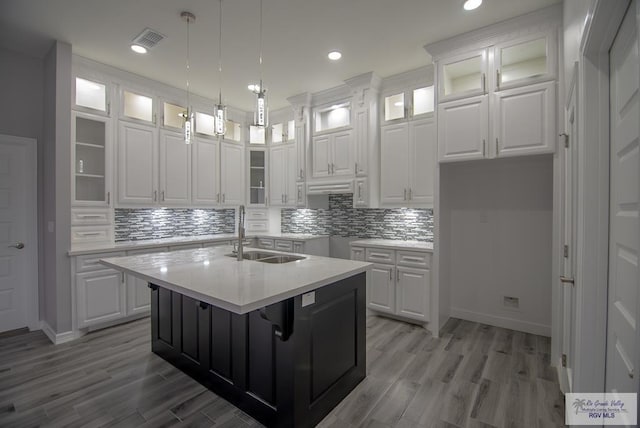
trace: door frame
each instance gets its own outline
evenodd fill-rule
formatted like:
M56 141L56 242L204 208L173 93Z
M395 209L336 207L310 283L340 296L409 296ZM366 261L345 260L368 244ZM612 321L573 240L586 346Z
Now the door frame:
M613 1L597 0L588 16L580 46L580 58L578 70L578 93L582 95L578 108L578 139L580 146L578 153L578 166L577 247L576 296L575 344L576 354L581 357L575 359L573 390L584 392L603 392L605 384L608 284L609 226L609 49L616 35L629 2L625 0Z
M27 284L26 296L27 326L30 330L36 330L40 329L39 304L38 249L39 245L38 234L38 204L37 197L38 193L37 184L37 143L36 139L0 134L0 144L25 147L27 156L33 167L26 172L26 186L28 190L26 197L27 201L27 211L25 215L27 227L25 241L31 243L24 248L29 261L33 262L34 266L32 269L26 269L25 283Z

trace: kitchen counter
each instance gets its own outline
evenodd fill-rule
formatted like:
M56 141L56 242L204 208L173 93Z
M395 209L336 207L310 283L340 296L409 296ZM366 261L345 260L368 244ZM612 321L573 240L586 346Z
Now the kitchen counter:
M356 246L375 247L392 249L422 251L433 252L433 243L422 241L406 241L400 240L378 239L364 239L350 242L350 246Z
M85 245L73 249L67 254L71 256L84 255L105 252L134 250L175 245L201 244L221 241L223 242L237 239L237 234L217 234L213 235L205 235L142 240L117 242L112 244L100 244L93 246ZM259 234L247 234L246 239L260 238L285 239L295 241L307 241L329 237L326 235L298 234L288 233L263 233Z
M239 314L243 314L338 281L368 270L371 264L363 262L308 255L302 260L281 264L272 264L246 260L239 262L234 258L225 256L233 251L231 246L215 247L102 259L102 264L133 275L155 284L217 307ZM276 251L258 250L278 254ZM254 250L247 248L245 252Z

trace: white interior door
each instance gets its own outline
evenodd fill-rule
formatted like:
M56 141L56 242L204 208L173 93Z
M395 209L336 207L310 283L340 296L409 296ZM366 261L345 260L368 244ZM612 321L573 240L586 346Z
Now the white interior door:
M560 294L562 303L562 337L561 386L565 392L573 392L573 371L575 358L576 322L576 294L575 283L577 240L576 220L577 212L577 160L578 136L576 104L577 100L577 73L574 73L566 115L566 131L565 140L562 185L563 202L562 211L562 252L563 256L562 275L558 283L562 290Z
M0 332L7 331L28 326L33 329L37 320L37 283L36 222L35 218L36 208L36 194L35 173L36 169L35 150L35 141L14 137L0 135Z
M640 124L639 100L640 72L638 61L638 38L635 11L636 3L632 2L610 50L610 215L608 309L606 375L606 390L627 393L638 392L638 358L638 332L639 292L640 284L638 266L640 239L638 224L639 182L640 159L639 154Z

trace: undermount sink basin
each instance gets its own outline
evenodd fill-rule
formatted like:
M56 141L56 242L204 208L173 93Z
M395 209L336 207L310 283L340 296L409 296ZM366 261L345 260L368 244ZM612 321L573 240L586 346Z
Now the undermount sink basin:
M292 255L284 254L278 254L256 251L248 251L243 253L243 258L246 260L275 264L281 264L295 261L305 259L305 257L301 256ZM228 254L225 256L232 257L237 257L237 254Z

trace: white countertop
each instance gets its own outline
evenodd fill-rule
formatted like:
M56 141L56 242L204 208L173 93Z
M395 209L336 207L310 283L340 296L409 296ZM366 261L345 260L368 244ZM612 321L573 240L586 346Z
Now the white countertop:
M103 264L141 278L147 281L210 304L239 314L243 314L260 308L313 290L368 270L372 264L363 262L332 258L306 255L304 260L281 264L272 264L246 260L239 262L234 258L224 256L232 251L232 246L215 247L102 259ZM276 251L259 250L261 252L280 253Z
M74 248L68 252L68 256L73 256L104 252L123 251L158 247L194 244L200 244L208 242L225 241L229 241L237 238L237 234L217 234L213 235L206 235L178 237L117 242L110 244L84 245ZM283 233L262 233L260 234L249 234L245 237L249 239L256 238L287 239L297 241L305 241L323 238L328 238L328 235L322 235Z
M424 251L433 252L433 243L422 241L410 241L382 239L364 239L350 242L350 246L376 247L394 249L403 250Z

